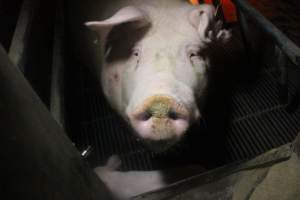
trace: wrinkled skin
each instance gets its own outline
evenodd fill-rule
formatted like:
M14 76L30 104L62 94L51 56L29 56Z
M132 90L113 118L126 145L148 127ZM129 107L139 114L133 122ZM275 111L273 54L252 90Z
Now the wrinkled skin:
M181 0L169 1L155 0L153 1L123 1L121 8L102 21L87 21L86 26L97 33L102 57L101 80L103 90L105 95L112 106L124 119L128 121L138 137L144 141L153 151L163 151L175 144L183 137L192 123L201 117L201 111L196 103L204 97L204 93L207 83L207 74L210 64L210 59L207 51L212 43L225 42L230 38L230 32L222 29L222 24L214 19L215 9L208 5L192 6Z

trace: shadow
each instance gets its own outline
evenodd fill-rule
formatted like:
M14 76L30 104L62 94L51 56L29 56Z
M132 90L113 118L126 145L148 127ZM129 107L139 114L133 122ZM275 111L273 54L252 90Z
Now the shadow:
M257 32L255 41L259 42L253 45L255 50L252 55L247 55L243 45L241 42L241 37L237 27L234 27L233 32L233 37L232 41L225 45L215 44L210 48L209 52L211 60L211 65L208 74L208 84L205 96L205 102L200 106L203 116L202 122L194 125L190 131L187 138L187 142L189 146L189 155L191 160L196 163L199 163L207 169L214 168L226 164L228 161L228 153L226 150L226 141L227 133L231 120L232 106L231 99L234 89L239 85L250 84L259 78L260 71L262 67L263 57L259 45L261 40L264 39Z
M124 60L132 55L132 50L134 46L138 41L142 39L145 34L146 34L150 27L151 26L147 26L140 28L136 28L136 26L134 22L131 22L123 24L117 26L113 28L108 37L105 46L105 55L108 50L109 52L105 59L107 63L113 62L121 60Z

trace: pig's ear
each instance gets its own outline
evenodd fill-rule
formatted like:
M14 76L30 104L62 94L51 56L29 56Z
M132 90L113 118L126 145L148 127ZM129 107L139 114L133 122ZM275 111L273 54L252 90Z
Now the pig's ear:
M106 38L109 33L112 29L115 26L131 22L133 23L135 27L139 28L145 26L150 23L146 13L138 8L132 6L128 6L121 9L117 12L111 17L105 20L101 21L96 21L86 22L85 25L92 30L96 31L97 32L99 37L103 39Z
M205 43L218 42L226 43L230 38L231 36L231 31L222 28L223 24L221 20L217 21L216 22L215 15L216 12L214 7L210 5L206 5L202 4L191 11L189 18L190 23L196 28L200 36L201 41Z

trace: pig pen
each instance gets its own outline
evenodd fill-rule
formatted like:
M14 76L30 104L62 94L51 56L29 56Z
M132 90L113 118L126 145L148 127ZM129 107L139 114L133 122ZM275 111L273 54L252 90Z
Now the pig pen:
M259 62L261 66L259 72L247 68L246 73L242 73L243 81L237 80L233 86L219 89L225 94L213 93L218 101L212 101L207 117L193 127L183 142L177 147L166 153L156 154L146 149L133 135L130 129L110 107L101 92L100 87L93 74L86 66L80 65L72 55L72 50L68 45L69 26L68 21L75 10L70 9L69 1L63 2L59 1L42 3L37 0L26 0L12 3L7 1L0 5L4 11L0 20L8 24L7 29L1 29L1 41L14 64L18 66L58 123L67 133L73 143L86 161L93 167L104 164L108 157L114 154L119 155L122 161L122 170L148 170L172 168L192 164L200 164L208 170L234 163L238 163L255 157L274 148L293 142L300 129L300 111L297 107L300 81L299 54L296 60L298 67L283 55L287 51L297 55L293 48L280 50L276 46L283 47L273 38L272 33L261 31L269 40L262 52L264 56ZM248 29L243 22L245 12L249 19L256 20L249 11L239 4L240 0L234 2L242 9L239 17L240 23L228 24L233 29L237 46L248 55L255 55L249 43L254 44L242 31ZM227 55L234 57L236 51L226 50ZM258 59L251 57L250 62L258 63ZM293 32L294 37L299 38L299 32ZM12 13L14 17L6 21L7 17ZM216 116L216 112L222 113ZM285 37L282 43L286 42Z

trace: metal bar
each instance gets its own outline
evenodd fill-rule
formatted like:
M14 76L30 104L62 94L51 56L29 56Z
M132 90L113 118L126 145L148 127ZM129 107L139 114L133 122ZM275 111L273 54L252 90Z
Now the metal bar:
M0 128L1 132L0 137L0 156L1 160L0 173L2 183L1 188L1 195L9 197L9 199L41 199L48 200L52 199L59 200L71 199L74 200L87 199L94 200L105 199L110 200L112 197L104 185L88 167L62 129L51 116L45 105L41 101L21 72L10 60L0 44Z
M288 102L288 75L286 65L286 61L285 56L281 50L280 50L278 46L276 46L275 49L276 54L277 58L277 63L278 69L280 73L279 86L279 100L281 104L287 104Z
M247 34L248 32L249 34L249 30L246 17L238 8L237 11L237 15L238 21L240 25L240 29L242 37L242 41L243 41L246 53L249 56L246 58L249 58L251 62L252 60L253 53L252 46L251 42Z
M37 8L37 4L38 0L24 0L22 6L18 20L16 26L11 44L10 48L9 49L9 56L13 63L19 67L22 72L24 72L24 67L26 56L26 47L34 15L35 9Z
M56 3L56 11L55 26L54 35L53 58L52 70L51 81L51 87L50 106L50 110L55 120L63 127L65 126L65 118L64 113L65 115L64 104L64 22L63 7L64 9L63 2L65 1L58 0Z
M300 48L298 47L286 36L274 25L269 21L259 12L248 3L247 1L243 0L233 0L234 3L238 8L241 11L249 18L261 28L261 30L265 32L278 46L283 52L293 63L299 67L300 67Z
M292 113L298 108L300 100L300 86L298 86L296 90L295 94L291 100L286 107L287 112Z

